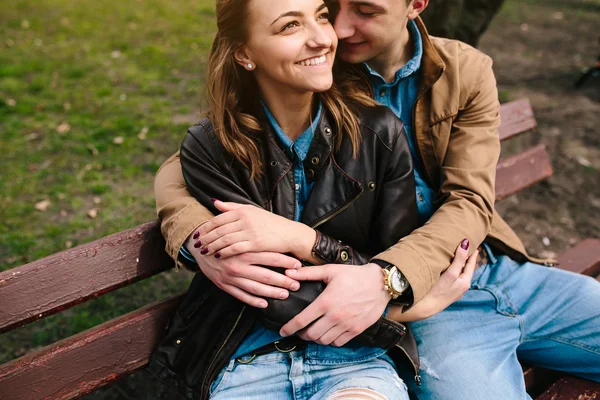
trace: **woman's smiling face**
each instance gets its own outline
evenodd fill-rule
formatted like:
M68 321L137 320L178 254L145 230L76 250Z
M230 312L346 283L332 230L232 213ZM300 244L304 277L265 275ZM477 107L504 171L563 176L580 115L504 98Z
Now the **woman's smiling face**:
M329 19L328 9L322 0L250 0L247 26L247 41L236 53L236 60L246 68L254 71L256 79L262 90L270 89L285 92L293 91L300 92L321 92L329 89L333 82L332 70L337 44L337 38Z

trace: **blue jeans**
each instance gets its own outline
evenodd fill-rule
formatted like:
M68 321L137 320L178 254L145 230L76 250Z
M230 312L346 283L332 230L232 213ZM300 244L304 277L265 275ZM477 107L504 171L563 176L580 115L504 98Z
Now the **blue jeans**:
M363 397L357 396L353 398L371 398L375 400L408 400L407 388L399 377L391 359L386 355L366 361L337 363L322 362L307 357L306 350L283 353L277 351L257 357L250 362L244 363L250 356L230 361L211 385L210 400L229 400L233 399L256 400L318 400L335 399L336 395L356 393L356 389L365 389L376 394L371 397Z
M421 400L435 399L462 400L528 399L521 367L516 357L530 364L564 372L595 381L600 381L600 283L592 278L531 263L518 264L506 256L492 258L488 265L475 271L470 290L460 300L444 311L426 320L411 324L417 340L421 361L422 386L418 388L411 379L405 376L405 381Z

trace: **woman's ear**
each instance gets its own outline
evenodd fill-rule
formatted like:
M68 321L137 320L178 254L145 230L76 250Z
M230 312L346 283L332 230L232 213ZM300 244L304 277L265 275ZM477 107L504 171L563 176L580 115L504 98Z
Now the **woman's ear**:
M252 59L246 50L244 46L239 46L235 51L234 53L234 57L237 63L247 70L250 71L255 70L256 66L252 60Z

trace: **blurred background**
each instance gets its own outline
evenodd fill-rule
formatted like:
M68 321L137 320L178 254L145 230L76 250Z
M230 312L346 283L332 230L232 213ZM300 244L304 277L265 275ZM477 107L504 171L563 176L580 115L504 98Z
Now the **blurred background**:
M203 117L202 95L207 57L215 29L214 0L13 0L0 3L0 237L0 270L5 270L154 219L153 178L160 164L178 149L187 127ZM587 68L594 66L600 53L600 0L433 0L425 18L432 33L467 41L493 57L501 102L530 98L539 127L524 141L547 144L555 171L554 177L499 203L497 207L521 236L533 254L552 258L583 238L600 236L600 78L590 78L577 90L573 86ZM0 364L185 288L191 274L173 270L0 336ZM170 398L169 391L143 371L86 397L90 399L147 399Z

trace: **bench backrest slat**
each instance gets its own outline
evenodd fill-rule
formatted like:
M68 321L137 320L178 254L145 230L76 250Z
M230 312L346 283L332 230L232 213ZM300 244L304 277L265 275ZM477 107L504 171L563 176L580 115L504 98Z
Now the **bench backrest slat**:
M534 116L532 107L528 99L522 99L502 104L500 110L501 124L499 128L499 134L500 140L504 140L524 132L536 129L537 123Z
M544 145L539 145L534 147L516 155L500 161L497 168L496 185L496 200L500 200L519 191L551 176L553 172L550 160Z
M170 299L149 305L86 331L53 344L39 351L22 357L0 366L0 399L38 400L47 398L56 399L75 399L145 366L151 352L161 338L168 320L183 294Z
M75 248L52 255L26 265L0 273L0 333L52 314L85 301L90 298L114 290L173 267L174 263L164 252L164 241L157 222L150 222L129 230L115 234Z

